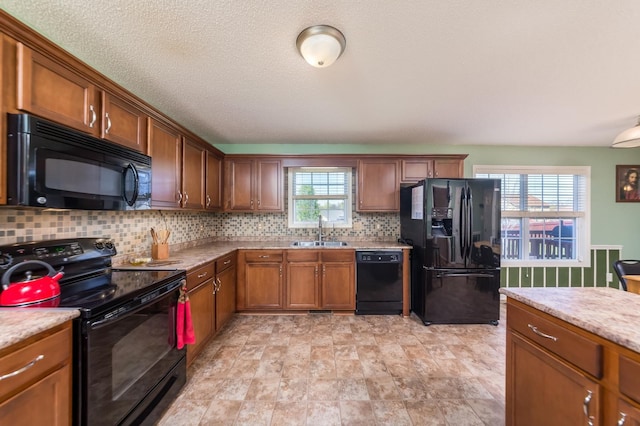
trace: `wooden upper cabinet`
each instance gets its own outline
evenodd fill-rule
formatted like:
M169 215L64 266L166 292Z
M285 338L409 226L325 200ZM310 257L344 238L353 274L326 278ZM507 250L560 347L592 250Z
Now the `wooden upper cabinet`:
M101 137L108 140L128 147L143 153L147 154L147 115L139 109L130 103L110 93L102 91L102 102Z
M223 192L222 187L222 158L208 150L206 153L206 169L205 173L206 177L205 188L205 208L208 210L212 210L217 211L222 209L222 196Z
M257 198L256 210L277 211L283 211L283 174L282 161L273 159L275 160L257 160L257 172L255 185Z
M233 158L225 160L225 209L232 211L283 211L283 176L282 161L278 159Z
M155 120L150 118L148 123L149 145L149 154L152 158L152 207L166 207L175 208L180 207L181 198L182 198L180 181L182 137L180 133L175 129L167 126Z
M225 161L225 175L226 209L231 210L246 211L250 211L254 210L253 189L254 161L251 159L235 159L233 160Z
M96 88L91 82L75 72L20 43L17 43L17 108L99 137L100 124Z
M363 160L358 160L357 179L358 183L357 201L356 205L358 211L399 211L399 187L400 183L399 160L381 159L365 159Z
M401 159L401 183L414 183L427 178L459 178L464 176L464 164L462 159L458 158L433 158L415 157L417 158Z
M205 209L204 187L205 181L205 160L206 153L205 149L198 144L186 138L183 143L182 152L182 198L181 205L183 208L198 209Z

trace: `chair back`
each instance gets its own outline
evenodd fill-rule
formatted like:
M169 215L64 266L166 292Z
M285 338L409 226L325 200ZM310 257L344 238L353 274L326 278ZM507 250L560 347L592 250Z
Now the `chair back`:
M623 290L627 291L627 283L623 276L628 275L640 275L640 260L619 260L614 262L613 267L620 281Z

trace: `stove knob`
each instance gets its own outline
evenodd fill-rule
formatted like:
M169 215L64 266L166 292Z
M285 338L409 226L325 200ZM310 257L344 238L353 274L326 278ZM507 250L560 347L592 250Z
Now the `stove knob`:
M7 269L12 263L12 256L6 253L0 253L0 268L5 269Z
M109 240L108 239L105 243L106 248L110 250L112 250L114 248L114 244L113 241Z
M94 246L95 246L96 249L100 250L104 249L104 243L101 241L97 241Z

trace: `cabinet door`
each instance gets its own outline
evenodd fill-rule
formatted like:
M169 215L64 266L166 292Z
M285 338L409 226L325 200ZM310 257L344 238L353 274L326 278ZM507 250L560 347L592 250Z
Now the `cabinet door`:
M182 199L181 206L185 208L196 209L205 209L204 191L205 175L205 159L206 151L196 143L186 138L183 143L182 159Z
M236 268L235 265L218 274L217 277L218 290L216 293L216 308L215 312L216 316L216 322L215 330L217 331L229 321L234 315L236 308Z
M358 176L357 211L399 211L399 188L400 184L399 165L397 160L392 160L373 159L369 160L359 160L357 172Z
M53 372L6 401L0 403L0 417L2 424L11 425L41 425L64 426L71 424L71 368L69 364L65 364L62 368Z
M202 350L212 335L214 330L214 320L215 302L213 278L211 278L188 292L190 303L191 313L196 343L192 345L186 345L187 351L187 361L189 365Z
M18 79L17 108L99 137L99 115L96 90L95 86L85 78L54 61L20 43L17 43Z
M245 267L245 307L248 309L282 309L283 305L282 300L282 288L283 278L282 263L247 263Z
M354 262L324 262L322 265L322 307L325 309L348 310L355 310L355 277Z
M283 211L283 192L282 165L280 160L259 160L257 164L257 174L255 183L257 203L256 210Z
M601 422L601 387L580 372L549 353L512 332L508 332L507 341L507 365L506 410L507 424L520 426L535 425L570 425L587 424L587 414L596 426Z
M617 425L632 426L640 426L640 409L628 403L619 398L617 406L617 412L616 416Z
M287 264L287 281L285 309L317 309L320 307L319 294L319 264L316 262L291 262Z
M412 183L417 182L423 179L432 177L433 171L433 160L417 158L418 159L401 159L401 182L406 183Z
M460 178L464 176L464 172L463 161L458 159L436 159L433 163L433 177L438 178Z
M147 154L147 118L146 114L136 107L118 97L103 91L102 94L102 114L101 137L108 140L128 147L143 153Z
M254 210L253 187L253 175L254 161L250 159L234 159L225 162L226 171L225 175L226 209L238 211L249 211Z
M206 165L205 202L206 210L212 210L216 211L222 209L222 160L216 155L209 151L206 152Z
M181 153L182 139L180 134L177 130L164 125L153 119L149 119L148 131L149 135L149 153L152 158L152 207L179 207L182 196L180 192L181 188L180 182L181 160Z

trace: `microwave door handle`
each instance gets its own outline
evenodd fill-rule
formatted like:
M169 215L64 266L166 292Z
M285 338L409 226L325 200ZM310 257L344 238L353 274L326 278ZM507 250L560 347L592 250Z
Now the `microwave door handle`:
M134 181L133 195L131 200L127 199L126 194L126 177L123 181L123 196L125 200L129 206L133 206L138 198L139 176L136 167L130 163L125 170L125 178L126 176L126 170L130 170L133 175Z

